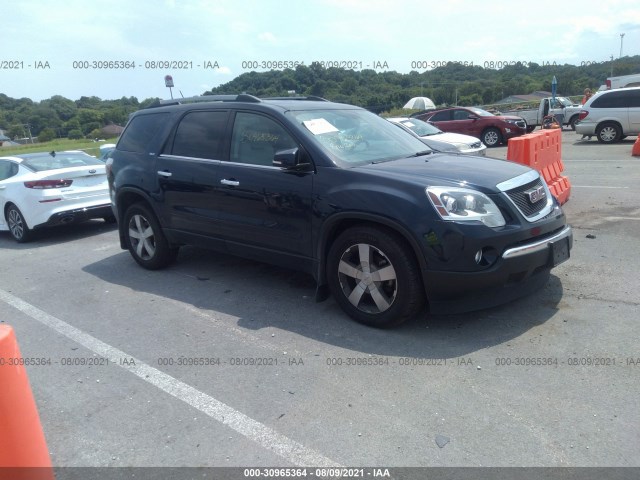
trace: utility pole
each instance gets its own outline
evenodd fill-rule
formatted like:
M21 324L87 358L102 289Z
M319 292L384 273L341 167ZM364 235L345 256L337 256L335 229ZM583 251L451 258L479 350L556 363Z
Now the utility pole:
M622 57L623 47L623 40L625 33L621 33L620 36L620 41L621 39L620 46L620 58Z

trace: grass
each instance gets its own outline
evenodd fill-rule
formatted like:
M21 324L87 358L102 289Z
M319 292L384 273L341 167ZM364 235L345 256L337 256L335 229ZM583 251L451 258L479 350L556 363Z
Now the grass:
M78 140L58 139L47 142L8 147L0 147L0 156L5 156L26 153L44 152L70 150L81 150L93 156L99 157L99 150L100 146L106 143L117 143L117 138L106 139L104 142L97 142L90 140L82 139Z

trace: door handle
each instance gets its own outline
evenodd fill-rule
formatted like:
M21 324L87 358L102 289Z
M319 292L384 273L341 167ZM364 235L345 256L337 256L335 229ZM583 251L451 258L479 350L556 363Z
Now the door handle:
M160 176L165 177L167 178L172 176L172 173L167 171L159 171L156 173Z
M221 184L231 186L239 186L240 182L235 180L222 179L220 182Z

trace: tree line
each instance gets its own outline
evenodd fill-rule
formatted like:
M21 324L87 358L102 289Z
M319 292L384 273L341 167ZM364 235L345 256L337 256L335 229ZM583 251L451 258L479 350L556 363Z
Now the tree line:
M326 68L319 64L303 65L290 69L243 73L231 81L203 93L207 95L247 93L260 97L297 95L315 95L333 101L357 105L378 113L400 108L412 97L423 96L431 98L436 105L488 105L512 95L527 94L537 91L551 91L554 75L558 83L558 94L566 96L581 95L585 88L598 89L613 72L615 76L640 73L640 55L605 62L574 65L538 64L534 63L509 65L498 69L452 63L424 72L412 71L405 74L394 71L354 70ZM101 128L110 124L124 125L131 113L156 102L158 98L150 98L141 102L135 97L123 97L117 100L103 100L97 97L82 97L76 101L57 95L37 103L27 98L14 99L0 93L0 127L9 138L37 136L39 141L61 138L97 137Z

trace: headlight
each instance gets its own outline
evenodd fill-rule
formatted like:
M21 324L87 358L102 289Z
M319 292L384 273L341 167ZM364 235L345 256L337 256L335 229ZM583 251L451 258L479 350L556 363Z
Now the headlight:
M455 146L457 149L461 151L469 149L471 147L467 144L463 143L453 143L452 141L451 145Z
M454 187L427 187L426 192L428 197L438 213L443 220L460 222L479 221L490 227L499 227L505 225L505 220L495 203L483 193L471 189Z

